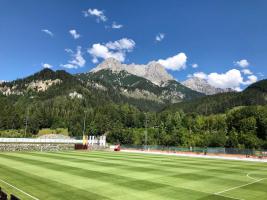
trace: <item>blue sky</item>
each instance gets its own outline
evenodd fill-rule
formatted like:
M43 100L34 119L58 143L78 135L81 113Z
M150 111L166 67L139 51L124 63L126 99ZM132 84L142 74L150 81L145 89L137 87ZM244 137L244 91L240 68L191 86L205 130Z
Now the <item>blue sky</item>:
M117 58L126 63L145 64L152 60L160 61L177 80L184 80L189 76L196 76L207 79L210 84L219 87L231 87L238 90L257 80L265 78L267 73L267 1L263 0L222 0L205 0L201 1L195 0L137 0L133 1L127 0L70 0L66 1L60 0L0 0L0 80L11 80L29 75L40 70L44 67L51 67L55 70L64 69L72 73L87 72L104 58L111 56Z

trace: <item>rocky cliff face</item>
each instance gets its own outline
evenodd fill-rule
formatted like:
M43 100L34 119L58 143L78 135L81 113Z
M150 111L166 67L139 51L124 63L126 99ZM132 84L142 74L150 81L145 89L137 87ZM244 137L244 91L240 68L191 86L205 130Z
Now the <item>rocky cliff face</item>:
M62 81L60 79L56 79L54 80L35 80L31 82L23 84L22 86L22 84L6 85L0 83L0 92L5 95L7 96L10 95L21 95L25 92L28 91L43 92L53 85L58 84L60 84Z
M120 62L113 58L108 58L103 62L97 66L98 67L92 69L91 72L97 72L104 69L108 69L114 72L126 71L131 74L145 78L157 85L160 86L170 80L173 80L173 78L165 69L162 65L154 61L147 64L148 65L144 65L128 64L130 65L120 63Z
M220 88L216 88L212 86L205 80L197 77L193 77L181 83L185 86L193 90L203 93L207 95L211 95L219 93L232 92L233 92L233 90L229 88L225 89Z

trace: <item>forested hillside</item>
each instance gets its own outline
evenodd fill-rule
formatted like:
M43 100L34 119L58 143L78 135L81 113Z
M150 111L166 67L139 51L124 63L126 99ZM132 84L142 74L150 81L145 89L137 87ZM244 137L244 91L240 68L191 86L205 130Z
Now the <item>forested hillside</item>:
M173 104L160 112L156 110L167 104L159 103L157 108L157 101L127 97L118 93L115 87L116 83L120 89L123 84L126 90L131 90L134 83L139 82L135 87L140 89L147 87L150 91L160 92L159 88L152 85L143 78L130 76L126 74L120 74L120 79L110 74L104 76L97 74L86 74L74 76L63 71L54 71L46 69L29 77L0 85L0 135L21 137L34 136L42 129L48 128L53 129L66 128L70 136L81 136L83 131L83 121L86 120L86 134L95 135L105 134L110 143L134 144L138 145L145 144L145 131L148 130L148 144L159 145L192 147L197 146L253 148L267 148L267 118L266 93L266 80L253 84L241 93L227 93L208 96L178 104ZM173 83L171 87L179 87L179 84ZM25 134L26 121L28 125ZM102 77L109 77L109 80Z
M243 92L238 92L240 93L234 92L224 93L208 96L190 101L187 101L171 105L165 109L170 110L174 111L177 110L182 110L185 112L195 112L201 114L207 114L222 113L228 110L237 106L261 105L267 105L267 80L263 80L253 84L246 88Z

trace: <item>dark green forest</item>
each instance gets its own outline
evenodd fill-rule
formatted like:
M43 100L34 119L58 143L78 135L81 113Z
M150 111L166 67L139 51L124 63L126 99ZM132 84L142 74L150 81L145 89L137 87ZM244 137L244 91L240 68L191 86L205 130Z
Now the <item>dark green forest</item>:
M157 105L145 100L139 101L122 96L111 88L105 91L100 90L89 87L87 83L63 71L52 72L47 70L27 78L3 84L10 87L15 85L24 93L19 95L14 94L6 96L0 93L0 136L11 137L35 137L41 129L49 128L54 129L63 128L67 128L70 136L82 136L83 132L83 122L86 121L86 126L85 133L89 135L107 135L108 142L113 143L130 144L141 145L145 144L145 133L147 130L147 144L156 145L190 147L224 147L247 148L267 148L267 114L266 95L267 81L261 81L248 87L247 89L240 93L227 93L197 98L193 100L171 105L169 104L161 105L155 109L152 109ZM31 81L36 79L40 80L59 79L63 81L61 84L54 85L44 92L38 92L26 89L25 85ZM83 98L71 98L68 94L75 91L82 94ZM26 121L27 123L27 129L25 134Z

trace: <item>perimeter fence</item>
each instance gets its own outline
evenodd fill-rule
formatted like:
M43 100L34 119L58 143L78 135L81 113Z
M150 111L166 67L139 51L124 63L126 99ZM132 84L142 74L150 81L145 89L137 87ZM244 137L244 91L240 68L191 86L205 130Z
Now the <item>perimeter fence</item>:
M181 152L182 153L203 154L205 155L210 154L218 155L220 154L232 156L230 155L238 155L246 157L252 157L267 158L267 150L261 149L244 149L234 148L214 147L178 147L170 146L150 145L122 145L121 148L124 149L134 150L147 151L155 151L155 152L159 151L177 153Z

